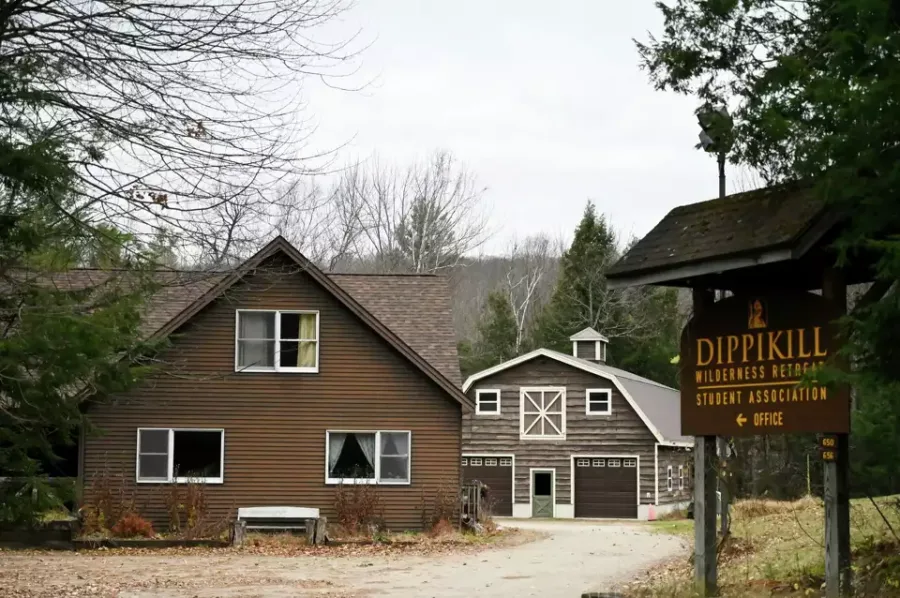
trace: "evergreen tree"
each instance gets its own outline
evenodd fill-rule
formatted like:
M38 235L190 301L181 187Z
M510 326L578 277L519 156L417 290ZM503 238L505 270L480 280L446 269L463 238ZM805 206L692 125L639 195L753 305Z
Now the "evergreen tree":
M507 296L502 291L493 291L489 295L482 313L478 327L478 335L475 344L461 343L459 347L462 373L464 377L511 359L516 356L516 335L517 327L513 312Z
M900 419L900 372L896 342L900 311L896 285L900 274L900 167L900 112L897 108L897 91L900 86L900 10L893 0L843 0L785 3L762 0L725 1L679 0L657 4L664 18L664 35L638 47L656 88L694 95L705 105L728 104L735 124L730 158L759 171L769 183L805 181L814 195L850 219L836 244L838 264L866 259L875 265L872 272L881 289L895 288L876 305L858 311L847 320L850 342L845 351L854 368L848 380L856 386L858 411L854 415L854 465L860 472L853 479L891 481L892 486L878 485L878 491L900 491L900 470L893 444L897 429L883 427Z
M554 292L548 305L539 316L534 332L534 344L569 354L571 347L569 336L587 327L594 328L612 340L607 355L608 363L668 385L677 385L677 369L670 361L672 356L677 354L681 323L677 310L677 295L675 291L652 288L630 289L610 289L605 276L606 271L619 257L616 238L605 218L597 214L593 203L588 202L570 247L561 257L560 272Z

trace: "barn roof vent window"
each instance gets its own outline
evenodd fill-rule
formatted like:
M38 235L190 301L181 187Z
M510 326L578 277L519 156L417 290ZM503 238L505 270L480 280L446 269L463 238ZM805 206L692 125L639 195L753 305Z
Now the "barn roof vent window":
M607 347L609 339L592 328L588 327L571 336L573 356L596 363L606 363L607 355Z

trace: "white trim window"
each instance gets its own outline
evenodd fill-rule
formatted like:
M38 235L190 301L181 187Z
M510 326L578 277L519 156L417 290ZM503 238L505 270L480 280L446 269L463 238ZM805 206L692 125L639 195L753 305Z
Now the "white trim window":
M683 465L679 465L678 469L679 481L678 486L679 490L683 490L685 485L684 483L685 481L684 469L685 469Z
M477 458L473 457L471 458L470 459L470 466L481 467L483 464L482 458Z
M270 372L317 373L319 364L319 312L299 310L236 310L235 371L248 372Z
M627 458L623 459L623 467L628 468L636 468L637 466L637 459L631 458Z
M411 433L407 431L352 431L328 430L326 434L326 484L369 484L406 485L410 484L411 458Z
M466 457L462 457L461 462L461 466L466 467L464 466L468 466L468 460Z
M224 450L225 442L223 429L151 428L138 428L137 437L136 482L141 483L165 483L170 482L183 483L192 482L221 484L224 478Z
M616 468L621 467L621 460L619 459L608 459L607 462L607 466L611 468Z
M512 458L506 457L508 458L500 458L499 463L500 467L508 467L512 466Z
M669 492L673 491L674 484L673 483L673 466L667 466L666 487Z
M498 389L478 389L476 392L476 414L481 415L499 415L501 412L501 391Z
M521 388L520 393L520 439L565 439L566 427L566 413L565 409L566 393L565 387L536 387L532 388Z
M578 458L576 461L576 466L579 467L589 467L591 463L591 459L582 458Z
M592 462L592 466L595 467L599 468L601 467L605 467L606 464L605 459L593 459Z
M586 415L611 415L611 389L587 389L585 393L586 399Z

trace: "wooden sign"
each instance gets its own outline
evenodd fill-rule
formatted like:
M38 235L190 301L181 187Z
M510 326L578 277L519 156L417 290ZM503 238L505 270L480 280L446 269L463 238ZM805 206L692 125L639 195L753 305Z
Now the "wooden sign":
M690 319L682 334L680 358L681 369L681 412L682 434L689 436L736 436L810 432L849 433L849 392L836 390L820 384L800 384L804 376L815 379L815 371L828 361L836 349L835 332L839 312L823 297L808 293L733 296L712 304L701 316Z

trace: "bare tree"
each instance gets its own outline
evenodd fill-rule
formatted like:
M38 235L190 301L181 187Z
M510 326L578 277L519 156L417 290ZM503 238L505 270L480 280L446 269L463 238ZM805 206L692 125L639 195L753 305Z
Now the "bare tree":
M527 237L521 241L515 239L510 243L504 284L516 322L517 328L515 349L518 353L522 347L528 327L537 311L550 298L557 273L559 256L562 250L562 241L555 241L545 234Z
M334 197L339 214L336 219L338 229L356 235L360 242L354 247L357 259L369 261L373 269L386 272L402 272L431 273L450 269L461 263L465 256L482 245L487 235L487 221L483 203L484 189L477 186L474 176L447 153L438 152L425 162L412 165L405 169L385 165L376 158L367 164L357 164L347 169L339 181Z
M227 236L239 232L228 223L242 220L258 198L257 188L272 188L288 175L317 170L316 156L301 155L309 132L299 91L307 77L340 77L352 73L353 40L319 41L323 25L345 10L345 0L163 0L155 2L136 0L10 0L0 3L0 70L20 74L21 85L5 86L0 98L0 124L10 138L29 143L39 137L64 144L68 166L78 175L77 200L65 206L70 217L89 226L101 221L141 234L164 230L171 236L186 228L189 236L201 229L190 225L199 214L232 204L209 218L227 238L223 245L231 251L238 239Z

